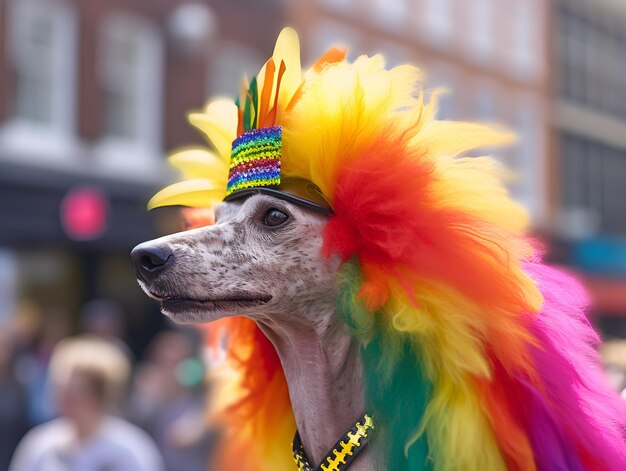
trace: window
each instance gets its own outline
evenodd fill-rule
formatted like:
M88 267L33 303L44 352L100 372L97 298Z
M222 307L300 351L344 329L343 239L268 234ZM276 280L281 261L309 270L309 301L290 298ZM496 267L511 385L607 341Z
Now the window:
M449 42L453 33L453 28L454 0L426 0L424 11L418 8L418 14L425 16L421 27L425 30L427 36L434 44L443 44Z
M383 27L396 30L402 27L408 14L408 0L375 0L374 7L372 10L372 16L376 23Z
M462 117L473 121L492 124L501 122L501 105L503 96L500 92L501 90L494 81L482 77L478 77L474 81L467 84L462 84L465 92L467 107L466 112ZM503 149L496 147L483 147L468 152L467 155L472 156L482 156L489 155L497 158L501 158Z
M371 54L382 54L385 59L386 68L392 68L401 65L414 62L412 58L412 51L401 43L396 41L391 41L386 40L372 44Z
M494 14L494 0L475 0L472 2L467 2L466 8L469 7L470 43L471 49L471 53L476 60L483 61L489 58L492 53L494 42L495 33Z
M601 57L603 53L601 49L602 40L603 36L603 32L589 24L587 31L585 47L583 53L585 57L585 66L587 73L587 82L585 85L585 100L589 106L598 109L600 108L600 99L603 75L606 71L601 68Z
M617 27L610 27L597 20L563 5L557 12L558 23L557 54L560 59L560 94L565 100L608 114L622 118L626 116L626 82L624 78L626 70L626 34Z
M99 69L100 81L104 97L103 110L103 134L105 138L156 150L159 145L158 138L159 134L162 75L161 39L156 28L143 20L121 15L115 15L108 18L103 22L101 34Z
M623 216L624 187L623 183L626 176L626 152L622 149L613 148L602 143L579 135L564 132L561 136L561 167L563 177L561 187L562 210L567 214L594 216L597 220L591 221L602 231L608 233L622 234L626 233L626 221Z
M309 62L316 59L329 48L335 46L339 46L348 47L348 57L352 59L351 54L358 52L360 47L359 32L355 29L339 21L329 20L321 20L317 22L311 35L308 50L311 55L305 63Z
M320 0L320 3L329 9L343 12L348 14L352 10L354 6L355 0Z
M540 61L544 52L542 47L543 43L543 26L539 20L535 17L535 11L538 7L533 8L535 2L525 1L516 1L510 4L513 10L513 57L515 70L520 77L527 78L533 78L539 73Z
M562 201L564 208L580 208L589 209L590 205L590 199L588 195L588 183L585 177L588 173L588 141L569 134L563 134L561 141L561 148L562 152L561 165L561 172L563 176L563 182L561 186L562 194Z
M427 80L426 85L426 89L438 89L442 90L438 97L438 106L437 119L444 120L453 120L457 112L456 93L458 93L456 79L457 75L454 68L450 65L442 62L435 62L425 68L426 76Z
M494 84L483 79L475 93L474 98L474 114L473 119L485 122L495 122L498 118L498 103L496 95L495 85Z
M0 247L0 324L4 324L15 313L16 303L17 303L18 265L17 255L9 249Z
M514 118L514 128L518 135L518 141L512 166L517 178L513 183L511 189L514 197L524 205L535 220L543 215L544 193L544 148L541 128L542 118L539 113L538 107L534 105L532 97L522 97L517 103Z
M576 16L566 9L562 9L560 14L559 31L561 35L559 45L561 49L559 55L562 61L560 74L562 95L566 98L578 102L584 102L584 83L586 82L583 51L585 47L585 32L584 23Z
M42 2L31 0L10 0L9 5L9 42L10 64L15 86L11 111L15 120L24 122L61 133L70 133L73 127L75 62L76 48L76 19L71 8L61 1Z
M233 98L238 96L241 80L244 75L250 79L258 73L263 63L259 55L253 50L242 44L224 41L220 44L219 49L213 61L211 61L209 73L209 96L225 96Z

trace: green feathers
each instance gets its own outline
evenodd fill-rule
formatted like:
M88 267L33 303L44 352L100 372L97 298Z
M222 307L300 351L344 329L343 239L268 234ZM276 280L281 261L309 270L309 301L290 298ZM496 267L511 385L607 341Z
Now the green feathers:
M257 128L258 120L258 112L257 108L258 98L258 86L257 79L255 76L251 81L248 90L246 91L243 106L243 131L249 131ZM242 109L240 99L236 98L235 103L238 109Z
M433 466L425 433L414 442L414 437L420 426L424 412L430 396L431 384L420 372L419 355L412 346L408 338L395 331L383 314L368 312L356 297L361 284L361 274L358 262L352 261L344 264L339 276L340 293L337 302L337 312L340 317L349 327L352 333L362 344L361 352L364 374L366 405L365 412L373 416L377 426L376 437L372 442L375 459L379 459L378 469L387 469L397 471L412 471L431 470Z

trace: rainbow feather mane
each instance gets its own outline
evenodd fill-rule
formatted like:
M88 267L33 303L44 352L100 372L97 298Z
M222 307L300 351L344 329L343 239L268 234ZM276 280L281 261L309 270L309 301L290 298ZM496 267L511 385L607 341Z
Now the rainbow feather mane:
M480 124L436 120L436 96L422 91L419 71L409 65L386 69L381 55L346 62L344 51L330 50L305 73L301 71L298 38L292 29L283 30L272 57L250 84L245 83L237 103L222 100L210 103L202 112L190 115L190 121L208 137L214 149L188 149L171 157L171 163L182 170L186 180L168 187L153 198L148 206L181 205L206 208L225 198L232 142L245 131L261 127L282 126L282 175L312 181L334 209L324 230L324 256L340 256L344 263L338 277L337 313L360 345L365 374L366 411L375 418L378 470L626 470L626 407L606 384L594 349L600 341L585 318L586 295L574 279L542 263L539 247L528 235L528 219L523 209L509 197L502 182L505 171L492 159L463 157L465 152L508 142L512 136ZM289 447L296 428L284 375L275 349L251 320L232 318L219 321L206 330L210 344L217 346L228 340L223 393L217 401L220 416L233 433L224 446L220 470L273 470L294 469Z

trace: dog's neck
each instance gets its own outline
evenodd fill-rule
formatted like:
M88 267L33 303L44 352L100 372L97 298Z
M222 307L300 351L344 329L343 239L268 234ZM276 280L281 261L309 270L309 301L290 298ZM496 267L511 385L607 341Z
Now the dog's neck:
M326 312L320 312L318 304L315 315L321 320L313 326L276 324L269 322L259 322L259 327L275 346L284 370L298 430L306 453L312 465L316 466L335 444L364 414L364 394L362 365L358 346L338 319L332 307L328 307ZM350 471L368 471L373 469L367 448L350 467ZM293 312L294 319L311 318L305 315L298 317L298 312Z

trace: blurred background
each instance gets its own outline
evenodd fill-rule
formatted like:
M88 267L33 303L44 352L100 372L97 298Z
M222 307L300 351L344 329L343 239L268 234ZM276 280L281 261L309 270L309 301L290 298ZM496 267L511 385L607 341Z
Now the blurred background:
M589 317L607 340L626 337L626 4L621 0L271 0L0 0L0 329L11 333L10 339L0 343L0 411L10 391L26 391L22 431L56 415L46 387L47 360L58 339L84 332L117 338L125 344L138 371L175 345L191 337L173 329L136 285L128 253L139 242L179 230L181 221L176 210L145 211L146 200L174 177L165 165L165 154L178 147L203 142L186 123L186 112L200 107L212 95L236 95L241 74L253 75L270 55L276 35L285 24L295 26L301 37L305 64L333 44L350 45L350 56L383 52L391 66L410 61L424 69L426 87L445 87L451 91L441 100L440 118L506 123L520 135L518 146L494 154L518 174L509 190L530 212L535 232L544 241L549 261L572 270L585 282L594 303ZM618 384L624 384L625 345L613 342L607 360ZM191 340L174 362L204 357ZM0 469L4 469L14 442L0 440ZM166 447L144 418L134 420L150 432L162 451Z

